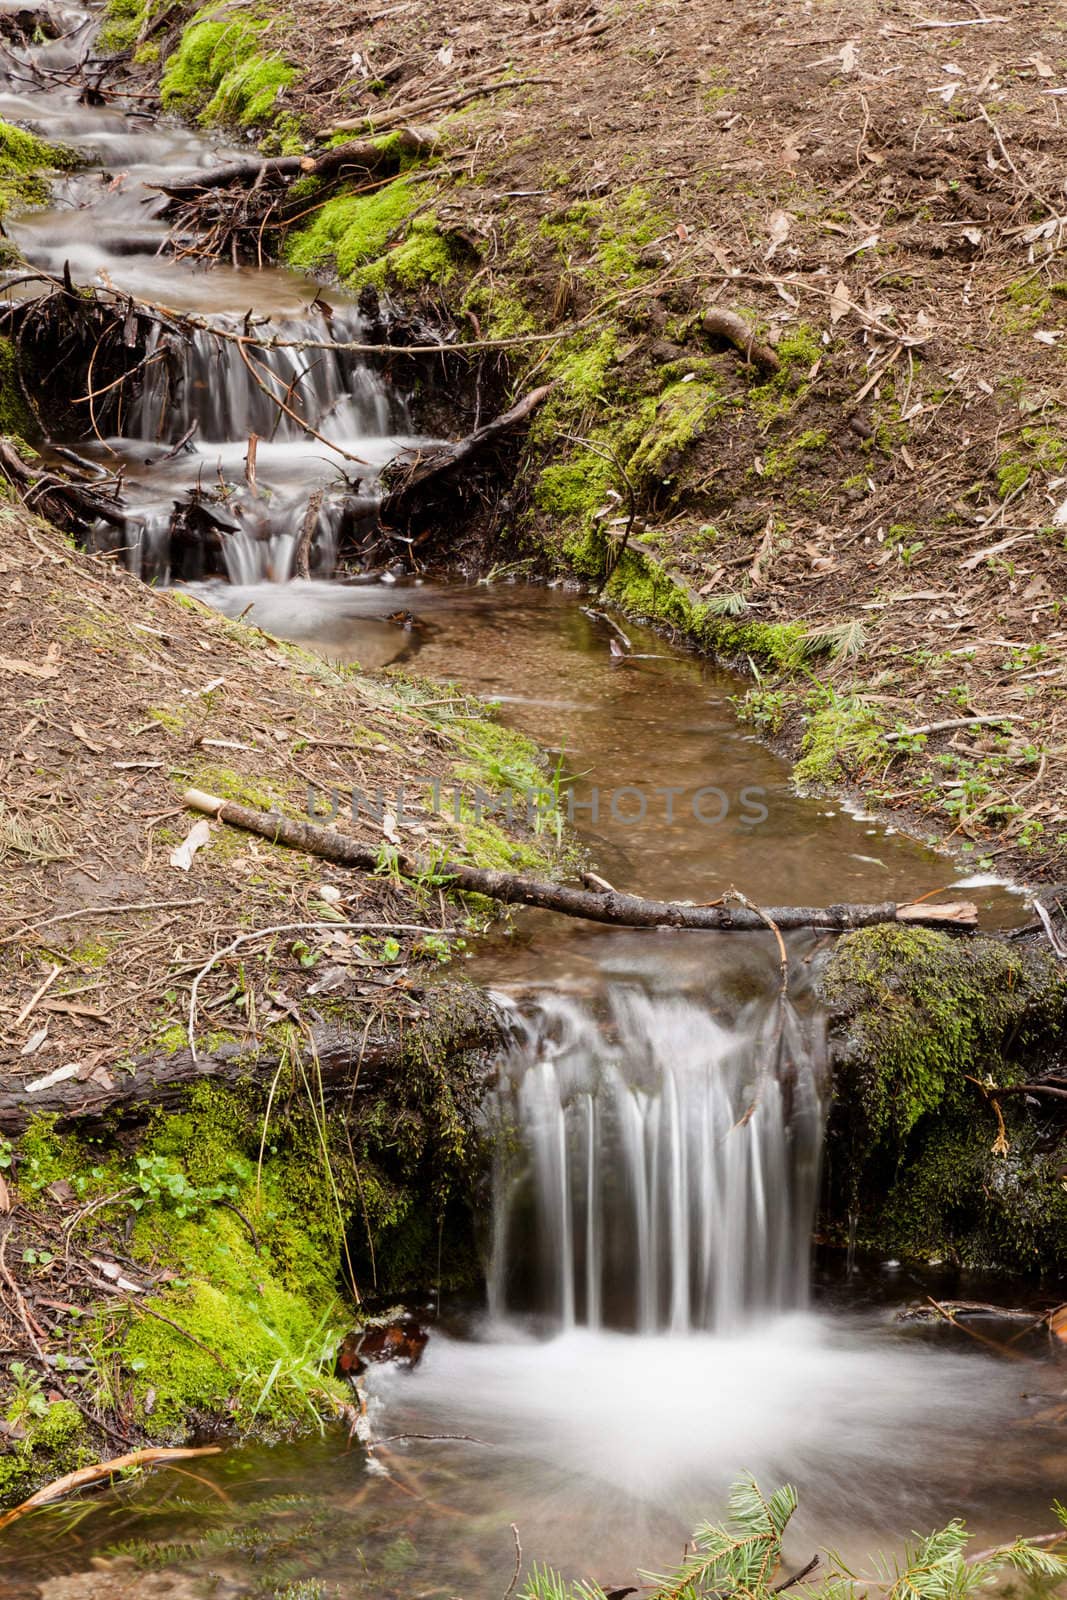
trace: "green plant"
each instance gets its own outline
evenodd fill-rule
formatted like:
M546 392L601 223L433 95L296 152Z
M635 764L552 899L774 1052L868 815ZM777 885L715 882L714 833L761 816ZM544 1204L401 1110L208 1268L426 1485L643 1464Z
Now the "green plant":
M899 1558L874 1557L871 1574L856 1573L831 1551L819 1563L822 1581L806 1583L803 1590L810 1600L855 1600L872 1589L890 1600L966 1600L982 1591L998 1571L1007 1566L1033 1580L1067 1578L1067 1560L1025 1538L969 1558L966 1553L971 1537L962 1521L954 1520L945 1527L906 1547ZM797 1492L788 1484L765 1498L752 1478L736 1482L729 1497L730 1521L724 1525L704 1524L696 1530L682 1563L669 1574L645 1575L651 1587L644 1592L651 1600L767 1600L776 1593L783 1535L797 1507ZM568 1582L556 1572L535 1565L522 1591L519 1600L605 1600L604 1590L596 1583ZM1067 1542L1067 1509L1057 1502L1052 1509L1064 1528L1063 1539Z
M195 1216L209 1206L223 1200L233 1200L239 1192L236 1171L233 1178L204 1185L195 1185L176 1158L158 1153L136 1157L136 1170L132 1186L136 1191L128 1201L131 1209L137 1211L148 1205L171 1205L179 1218Z

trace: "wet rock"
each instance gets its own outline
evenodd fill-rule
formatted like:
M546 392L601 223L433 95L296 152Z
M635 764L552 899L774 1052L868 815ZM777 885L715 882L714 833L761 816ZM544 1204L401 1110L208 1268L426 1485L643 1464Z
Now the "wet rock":
M429 1338L428 1331L411 1315L406 1313L389 1321L375 1322L353 1331L345 1338L338 1355L338 1368L341 1373L354 1378L362 1374L369 1365L390 1362L412 1369L418 1365Z

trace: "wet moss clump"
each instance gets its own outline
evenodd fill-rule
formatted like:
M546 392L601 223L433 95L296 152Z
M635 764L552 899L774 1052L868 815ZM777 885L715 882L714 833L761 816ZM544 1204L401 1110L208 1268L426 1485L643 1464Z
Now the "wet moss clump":
M444 285L456 272L456 254L433 213L423 209L434 194L430 186L403 174L371 195L342 194L318 208L308 225L289 234L284 255L291 266L309 272L332 266L342 280L352 285L415 290L429 284Z
M959 1101L967 1091L966 1074L1001 1083L1019 1082L1023 1063L1067 1017L1067 978L1044 953L1013 947L1000 940L956 938L928 929L887 924L850 933L839 941L822 978L822 994L833 1015L839 1061L837 1094L845 1094L859 1109L870 1141L903 1142L922 1116Z
M36 426L22 393L17 376L17 356L12 342L6 338L0 338L0 434L26 439L37 432Z
M628 473L635 485L652 489L669 481L676 475L687 450L699 438L722 409L723 399L717 384L694 380L690 382L683 379L667 386L652 406L648 427L628 464Z
M46 143L36 136L0 120L0 216L12 208L44 204L48 197L47 173L77 165L79 159L75 153L63 147Z
M1067 975L1046 949L986 938L952 937L934 930L887 924L850 933L839 941L820 979L820 995L830 1012L834 1065L834 1095L830 1122L828 1205L831 1223L852 1216L861 1246L898 1256L957 1261L964 1265L1052 1272L1067 1263L1067 1193L1054 1143L1042 1136L1041 1115L1019 1095L1000 1102L1004 1131L988 1095L997 1088L1031 1081L1053 1065L1067 1019Z
M72 1472L95 1461L96 1454L90 1443L82 1414L70 1400L49 1400L40 1381L22 1363L12 1362L9 1371L14 1380L14 1390L3 1415L6 1426L5 1448L0 1455L0 1503L16 1503L29 1495L40 1481Z
M121 1397L125 1426L153 1439L177 1443L199 1425L276 1435L328 1422L351 1397L334 1369L340 1339L358 1321L361 1298L474 1282L478 1272L471 1202L483 1158L476 1123L481 1058L478 1047L493 1031L488 1005L463 985L428 990L409 1019L397 1018L395 1051L385 1068L363 1061L355 1089L331 1098L302 1031L285 1024L268 1041L278 1065L270 1085L250 1079L235 1055L232 1081L207 1080L188 1089L178 1110L146 1112L142 1127L67 1133L51 1118L39 1118L14 1145L11 1173L19 1195L28 1204L61 1180L81 1206L95 1202L92 1248L119 1254L130 1277L148 1289L90 1307L70 1330L71 1373L90 1371L94 1395ZM88 1441L76 1407L46 1406L31 1378L9 1390L9 1423L27 1422L15 1452L0 1458L0 1492L64 1470ZM353 1064L366 1045L367 1013L356 1001L321 998L328 1039L351 1042Z

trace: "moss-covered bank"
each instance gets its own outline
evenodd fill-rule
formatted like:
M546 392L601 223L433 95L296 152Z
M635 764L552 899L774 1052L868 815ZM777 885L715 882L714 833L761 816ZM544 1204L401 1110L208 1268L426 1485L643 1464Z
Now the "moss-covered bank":
M230 1080L201 1083L187 1091L179 1108L114 1119L94 1131L42 1117L2 1151L19 1216L15 1231L33 1297L75 1299L51 1358L57 1389L25 1362L13 1369L6 1407L6 1451L0 1454L0 1498L22 1497L40 1480L99 1456L102 1426L124 1441L179 1442L194 1433L229 1436L320 1426L344 1414L354 1396L335 1370L339 1342L361 1316L361 1303L470 1284L478 1272L472 1212L482 1160L474 1122L485 1052L470 1041L495 1037L491 1013L474 991L447 984L415 997L394 1017L392 1060L325 1088L301 1030L288 1026L269 1085L251 1079L236 1058Z
M859 1246L901 1258L949 1260L970 1267L993 1268L1053 1278L1067 1269L1067 1189L1056 1101L1010 1094L998 1101L1004 1136L994 1103L996 1087L1017 1086L1064 1069L1067 1031L1067 974L1046 946L978 938L966 939L889 925L849 934L838 943L821 977L821 996L830 1011L835 1077L828 1156L828 1209L834 1226L842 1235L851 1221Z

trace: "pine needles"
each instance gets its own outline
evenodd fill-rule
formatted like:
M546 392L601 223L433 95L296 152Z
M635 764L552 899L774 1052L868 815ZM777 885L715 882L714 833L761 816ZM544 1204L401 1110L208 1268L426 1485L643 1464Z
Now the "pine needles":
M821 1569L824 1576L804 1584L806 1600L866 1600L872 1592L886 1600L973 1600L997 1572L1009 1567L1029 1579L1044 1582L1067 1578L1067 1558L1043 1546L1067 1542L1067 1508L1057 1504L1052 1508L1063 1530L1039 1540L1022 1539L969 1557L966 1550L973 1537L959 1519L907 1547L898 1557L874 1556L869 1573L854 1572L832 1551L805 1570ZM649 1585L648 1600L769 1600L790 1582L778 1579L783 1535L798 1505L796 1490L787 1484L766 1498L750 1476L736 1482L729 1498L729 1520L725 1525L705 1524L696 1530L683 1562L669 1574L641 1574ZM603 1588L592 1582L568 1582L558 1572L534 1565L518 1600L606 1600Z

